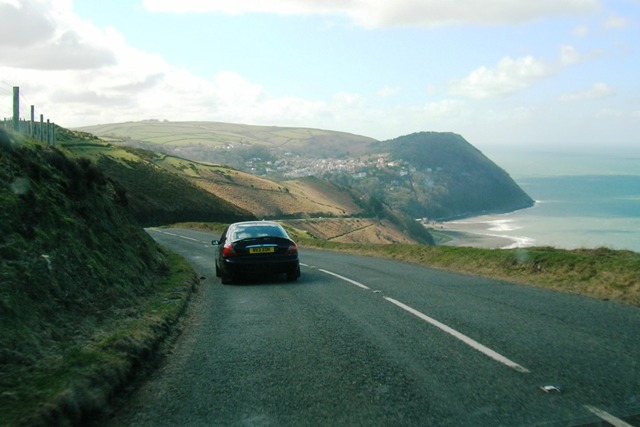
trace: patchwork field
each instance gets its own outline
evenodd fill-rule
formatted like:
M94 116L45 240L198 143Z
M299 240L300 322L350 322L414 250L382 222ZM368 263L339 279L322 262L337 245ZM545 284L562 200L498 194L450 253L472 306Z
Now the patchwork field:
M286 181L278 181L257 176L228 167L204 162L198 162L154 152L100 143L88 144L66 144L64 148L77 157L86 157L96 161L102 158L109 158L127 169L138 163L150 164L177 175L185 179L212 194L253 214L259 218L301 217L318 216L343 217L356 215L362 211L354 199L351 193L327 181L312 177Z
M366 218L315 218L313 219L286 220L282 222L288 226L321 240L343 243L365 243L378 244L401 243L418 243L412 238L396 226L385 220L380 221Z
M318 141L322 141L323 149L331 151L331 147L342 148L346 145L356 148L367 143L374 141L372 138L341 132L320 129L249 125L203 121L181 122L174 122L153 120L144 121L97 125L79 128L77 130L93 134L106 141L127 143L134 142L175 147L191 147L200 145L211 148L223 148L227 146L250 145L292 149L304 147L308 147Z

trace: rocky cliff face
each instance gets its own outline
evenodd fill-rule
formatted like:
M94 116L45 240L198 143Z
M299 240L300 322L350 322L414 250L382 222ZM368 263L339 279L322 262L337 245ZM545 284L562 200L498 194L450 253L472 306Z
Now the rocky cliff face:
M490 213L508 212L532 206L534 202L513 180L507 173L459 135L451 133L421 132L370 145L369 165L352 174L336 173L333 178L364 193L372 195L396 210L405 212L415 218L446 219Z

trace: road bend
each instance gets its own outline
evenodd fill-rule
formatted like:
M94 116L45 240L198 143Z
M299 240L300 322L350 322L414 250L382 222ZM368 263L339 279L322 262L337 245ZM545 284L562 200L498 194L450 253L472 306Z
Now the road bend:
M378 426L421 425L456 426L537 426L640 425L640 310L634 307L473 276L456 274L404 263L301 248L302 276L296 283L276 277L234 285L222 285L214 274L212 234L178 229L150 229L152 238L187 258L205 280L193 302L185 329L161 366L105 424L116 426L206 426L219 425L242 426L357 425Z

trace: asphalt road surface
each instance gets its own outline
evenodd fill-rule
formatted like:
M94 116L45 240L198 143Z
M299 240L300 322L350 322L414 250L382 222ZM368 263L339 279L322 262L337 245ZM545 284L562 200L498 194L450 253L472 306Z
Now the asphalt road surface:
M218 236L199 232L172 229L148 231L156 240L186 257L200 275L206 277L190 311L186 327L162 365L106 424L116 426L342 426L527 426L640 425L640 309L624 305L378 259L301 249L302 277L296 282L287 282L281 276L237 285L222 285L214 272L212 239Z

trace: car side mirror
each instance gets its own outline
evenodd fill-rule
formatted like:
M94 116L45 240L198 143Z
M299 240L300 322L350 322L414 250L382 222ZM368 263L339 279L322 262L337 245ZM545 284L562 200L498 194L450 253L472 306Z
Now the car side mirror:
M219 240L212 240L212 245L217 246L221 243L220 242Z

